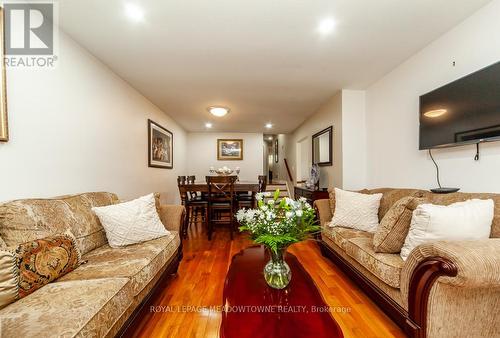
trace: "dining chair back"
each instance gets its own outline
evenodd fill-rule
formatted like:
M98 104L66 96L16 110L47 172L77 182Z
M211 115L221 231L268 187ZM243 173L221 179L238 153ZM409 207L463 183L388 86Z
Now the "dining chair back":
M185 184L186 182L186 176L178 176L177 179L178 186L181 185Z
M186 202L188 198L187 194L187 190L185 186L186 182L186 176L178 176L177 181L179 192L182 204L185 205Z
M182 225L181 234L180 234L183 238L187 238L189 226L196 223L200 220L205 226L205 228L208 228L208 201L200 196L201 197L197 196L197 193L190 188L190 184L194 184L195 180L195 176L189 176L187 179L186 176L179 176L177 180L178 184L179 194L180 192L181 203L185 206L186 210L186 216L184 220L184 224Z
M237 176L207 176L206 180L208 187L208 237L210 241L215 224L225 223L229 224L231 240L233 239L234 223L234 215L236 211L236 197L234 189L235 182L237 181ZM223 218L223 213L228 214L226 219Z

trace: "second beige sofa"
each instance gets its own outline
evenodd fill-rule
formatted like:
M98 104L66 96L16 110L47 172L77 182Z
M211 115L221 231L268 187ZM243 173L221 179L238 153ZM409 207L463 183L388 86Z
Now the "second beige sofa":
M406 196L422 197L435 204L447 205L456 202L474 198L485 199L493 199L495 203L495 212L490 239L485 240L465 241L438 241L421 245L413 250L407 260L403 261L399 254L375 253L372 233L346 228L327 226L333 216L335 200L334 191L330 189L330 199L315 201L322 227L320 246L323 254L328 257L342 269L394 320L412 337L500 337L500 237L500 194L477 194L457 193L445 195L437 195L424 190L383 188L361 191L368 194L383 193L379 213L380 221L395 202Z

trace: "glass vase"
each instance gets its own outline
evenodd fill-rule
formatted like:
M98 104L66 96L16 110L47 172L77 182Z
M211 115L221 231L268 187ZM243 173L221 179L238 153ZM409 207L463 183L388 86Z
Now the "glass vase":
M264 270L264 276L267 283L270 287L277 289L284 289L289 283L291 279L291 271L288 265L284 259L284 255L286 251L286 247L282 248L278 248L276 251L269 248L267 248L270 254L271 258L269 262L265 265Z

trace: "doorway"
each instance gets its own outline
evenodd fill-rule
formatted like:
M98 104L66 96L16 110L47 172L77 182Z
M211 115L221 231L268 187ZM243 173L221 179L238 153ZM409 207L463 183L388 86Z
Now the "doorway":
M278 135L270 134L266 134L263 136L264 152L264 173L267 177L269 183L279 181L280 177L279 168L277 161L277 156L276 152L278 151L276 142L278 141Z
M304 137L303 139L299 140L296 144L296 164L297 182L306 181L309 177L310 166L311 160L310 143L308 137Z

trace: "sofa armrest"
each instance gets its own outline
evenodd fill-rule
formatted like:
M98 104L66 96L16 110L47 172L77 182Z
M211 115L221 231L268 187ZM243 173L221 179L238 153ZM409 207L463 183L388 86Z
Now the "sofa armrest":
M164 204L159 206L159 213L160 219L166 228L168 230L177 231L181 231L184 220L185 214L185 210L184 206L180 205L166 205Z
M321 200L316 200L313 205L317 212L318 218L320 221L320 225L322 226L326 226L331 220L333 215L332 214L330 206L330 200L328 199L319 199Z
M412 251L403 268L401 279L402 291L404 296L407 298L412 277L419 265L426 260L435 258L439 258L452 264L451 268L456 270L456 276L445 276L440 278L439 282L455 286L470 288L475 288L500 287L500 238L489 238L491 239L463 241L440 241L424 244L419 246Z
M492 335L491 326L484 323L493 319L490 313L497 311L498 303L498 293L500 289L500 237L491 239L464 241L438 241L421 245L413 250L405 263L401 276L401 292L404 300L408 302L408 318L407 323L410 336L438 336L444 332L449 336L462 336L467 337Z

